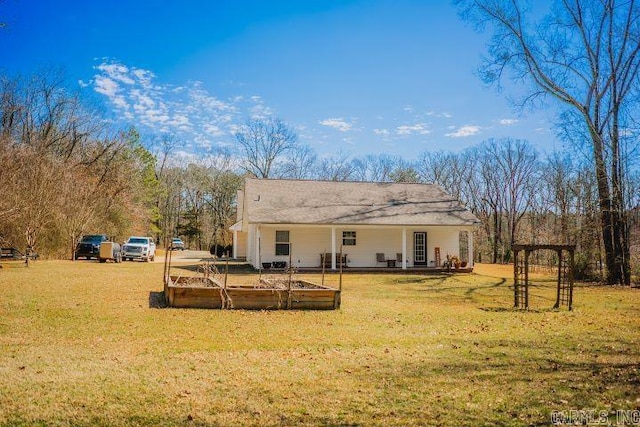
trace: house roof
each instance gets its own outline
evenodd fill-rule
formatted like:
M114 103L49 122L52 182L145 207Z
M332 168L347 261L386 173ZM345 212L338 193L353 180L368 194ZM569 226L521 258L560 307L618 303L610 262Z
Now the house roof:
M403 225L471 225L479 223L478 219L458 201L446 194L438 185L410 183L349 182L331 181L256 179L248 178L245 183L244 204L245 221L252 223L286 224Z

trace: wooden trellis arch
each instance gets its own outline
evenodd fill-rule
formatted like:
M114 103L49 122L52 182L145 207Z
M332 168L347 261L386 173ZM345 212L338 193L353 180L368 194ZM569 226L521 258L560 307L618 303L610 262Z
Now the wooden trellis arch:
M555 304L553 308L558 308L562 305L566 305L570 311L572 309L574 274L574 265L575 245L530 244L532 245L512 245L514 257L514 308L529 309L529 256L533 251L540 250L553 250L557 252L558 258L558 268L557 295ZM568 258L563 256L564 251L568 252Z

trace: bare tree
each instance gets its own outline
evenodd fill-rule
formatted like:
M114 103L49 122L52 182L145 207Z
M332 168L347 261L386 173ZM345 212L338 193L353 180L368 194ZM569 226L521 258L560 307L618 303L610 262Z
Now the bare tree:
M460 155L453 153L440 151L438 152L426 152L422 154L418 160L417 168L422 181L436 184L440 186L451 195L467 204L468 200L464 196L466 183L469 178L468 172L470 171L469 166L467 163L468 155Z
M319 167L318 178L322 180L337 181L347 181L353 179L354 167L353 159L345 152L341 152L331 157L325 158L320 161Z
M12 217L13 226L19 231L27 247L35 249L40 242L40 236L54 223L56 210L59 209L58 184L62 177L62 169L56 159L50 156L43 156L31 147L22 147L13 152L15 162L19 165L20 177L15 183L17 188L13 188L15 213Z
M244 162L242 166L244 170L258 178L268 178L273 177L274 169L278 166L278 162L284 160L284 156L296 147L297 140L297 136L281 119L255 119L249 121L240 131L235 134L236 139L244 151Z
M528 18L541 16L525 9L522 0L457 0L462 16L477 24L481 30L488 25L493 26L494 36L489 47L490 56L481 71L484 81L498 83L510 71L515 78L532 83L532 90L523 102L531 101L541 95L549 95L581 120L582 133L588 135L591 145L598 191L602 234L606 256L606 283L630 285L629 243L624 213L625 190L624 185L625 165L621 134L626 124L638 114L637 103L638 79L640 67L640 8L635 0L605 0L597 1L565 0L557 1L547 15L537 22L529 22Z
M487 152L487 157L494 160L494 166L498 171L498 185L503 186L503 203L509 234L509 248L517 241L517 229L520 221L529 209L535 192L534 184L538 168L537 155L532 146L523 140L515 140L508 138L499 141L491 140L486 143L485 148Z
M482 183L479 195L482 204L488 208L482 210L487 214L485 221L486 234L490 241L492 249L492 262L497 264L500 252L504 253L503 241L502 220L502 213L504 210L505 201L504 186L502 185L500 172L495 166L495 159L486 150L478 148L478 158L479 164L478 177Z
M235 201L237 192L242 186L242 178L228 169L209 168L206 181L207 190L207 194L205 199L208 206L211 226L211 235L210 244L214 249L214 253L217 253L217 249L219 245L226 246L231 243L230 235L227 229L233 224L235 217Z
M179 235L182 223L182 215L185 209L185 196L183 191L185 178L183 168L179 167L165 167L159 177L161 183L162 191L158 206L161 216L161 228L167 239Z
M3 192L0 203L0 234L13 245L32 247L46 256L64 254L88 227L97 226L104 232L121 229L134 221L135 202L132 196L131 172L136 166L130 159L122 137L107 135L104 120L82 106L78 97L70 94L59 74L55 72L44 72L28 80L0 77L0 177L3 183Z
M401 165L404 166L403 160L398 156L392 156L388 154L381 154L377 155L367 155L363 157L359 157L352 160L353 171L352 178L359 181L380 182L389 182L393 180L391 176L392 172Z
M298 179L307 179L314 178L317 173L317 156L311 147L307 145L300 145L290 152L283 166L281 174L280 174L282 178Z
M567 244L575 243L577 237L573 231L576 231L570 225L570 218L576 216L576 210L575 173L572 159L569 155L556 152L547 157L541 176L543 185L541 189L547 198L545 205L554 215L554 219L559 222L559 226L554 227L555 236L559 239L558 243Z

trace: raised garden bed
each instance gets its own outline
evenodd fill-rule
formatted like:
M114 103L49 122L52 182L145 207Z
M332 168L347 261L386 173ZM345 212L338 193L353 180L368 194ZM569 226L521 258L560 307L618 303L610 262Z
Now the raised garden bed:
M165 297L168 305L172 307L187 308L187 307L200 308L270 310L287 309L307 309L328 310L340 308L340 290L315 284L307 281L296 279L290 282L286 279L261 279L256 285L236 285L227 287L211 278L201 277L179 277L171 276L165 288Z
M222 287L212 279L203 277L178 277L172 276L169 281L165 290L165 298L169 307L184 308L221 308L223 299L221 292Z

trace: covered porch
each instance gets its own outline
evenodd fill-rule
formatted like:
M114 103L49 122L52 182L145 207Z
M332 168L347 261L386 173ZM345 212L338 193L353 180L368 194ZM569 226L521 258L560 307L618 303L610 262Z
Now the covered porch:
M436 226L346 225L255 224L249 224L246 234L246 259L254 268L266 270L293 267L301 271L321 271L323 267L328 271L337 271L340 267L340 254L342 254L342 269L357 272L404 272L473 271L473 239L470 226ZM234 253L241 256L235 245L242 246L241 242L234 240Z
M351 267L342 269L343 273L362 274L427 274L450 273L469 273L473 272L473 268L468 266L464 268L453 268L449 269L444 267L409 267L405 268L397 267ZM301 267L296 270L297 273L322 273L322 267ZM331 270L325 270L325 271L334 272Z

